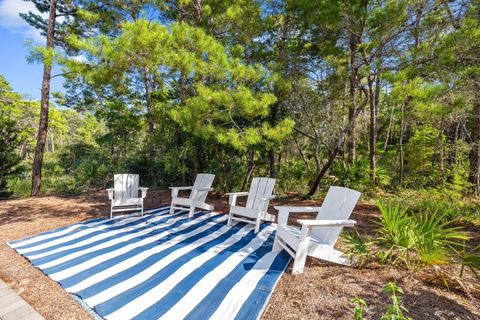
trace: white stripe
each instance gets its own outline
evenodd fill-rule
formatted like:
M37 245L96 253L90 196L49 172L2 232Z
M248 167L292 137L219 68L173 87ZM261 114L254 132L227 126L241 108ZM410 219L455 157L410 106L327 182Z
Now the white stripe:
M175 272L152 289L123 306L112 313L105 316L106 319L118 320L125 319L131 319L158 301L171 291L174 287L208 260L216 256L222 250L231 246L232 245L245 235L242 230L252 229L246 226L238 232L221 243L211 248L185 263ZM251 240L244 248L248 246L252 246ZM128 290L129 289L121 290L122 292Z
M139 236L141 236L158 229L164 228L176 222L176 220L171 220L164 224L155 225L145 229L116 238L82 250L63 256L57 259L38 266L39 269L44 269L58 265L62 263L81 256L95 251L110 247L119 243L128 241ZM150 237L141 241L146 242L147 243L152 242L156 237ZM161 217L169 217L167 215ZM162 234L166 234L163 231Z
M152 236L138 242L130 244L126 246L113 251L98 256L64 270L49 275L54 281L60 281L95 266L99 264L136 248L156 241L160 238L172 232L172 230L168 230ZM106 269L101 272L94 275L86 279L74 286L66 289L67 291L76 292L81 290L95 283L104 279L100 275L108 273L108 269ZM184 236L200 232L212 226L207 224L203 227L198 228L184 235ZM116 272L122 271L118 267L124 264L135 256L133 256L114 266ZM191 226L191 224L185 223L174 231L181 231ZM160 247L156 246L153 248L142 252L141 254L145 254ZM198 219L195 221L201 221L208 218L207 216ZM174 241L170 240L169 243L175 244L177 240L175 239ZM179 236L178 239L183 240L183 236ZM97 280L90 284L87 284L93 280ZM226 219L222 217L219 221ZM85 282L85 286L80 285Z
M105 290L91 297L84 300L89 306L95 306L112 298L142 283L150 278L173 261L203 244L220 236L224 233L231 231L229 227L224 226L218 231L198 240L193 243L188 245L173 252L161 260L136 275ZM237 232L237 235L241 235L247 228L247 225ZM192 260L190 260L187 264L191 266ZM226 241L233 238L229 237Z
M113 224L99 224L101 225L94 227L96 228L91 227L85 230L83 230L72 235L68 236L31 247L23 249L17 250L20 254L29 256L29 253L39 250L44 249L67 242L75 239L89 234L93 232L113 227L121 226L140 219L143 217L138 216L136 217L132 217L126 218ZM36 256L32 257L28 256L29 259L34 259L42 256ZM164 215L159 215L159 217L164 217ZM101 221L103 223L106 221Z
M268 271L278 253L279 252L270 252L260 259L250 271L238 282L235 285L227 294L220 305L215 312L209 319L212 320L234 319L237 314L244 303L255 289L257 284L260 280Z
M28 239L14 243L9 243L9 246L13 248L24 246L51 238L63 235L72 231L80 227L90 226L91 227L102 224L109 221L118 220L132 215L125 214L123 215L116 216L112 219L108 219L106 218L99 221L87 221L74 224L70 225L64 229L46 234L42 234L37 236L34 236ZM144 211L144 215L154 211L159 210L163 210L169 207L162 207L158 208L147 210L149 211Z
M248 244L234 255L232 255L207 274L193 287L170 309L159 319L183 319L213 290L216 285L241 263L244 258L257 249L268 239L269 234L273 231L274 227L270 226L265 229L271 229L267 231L260 233ZM157 301L162 297L156 297Z
M27 255L30 260L32 260L48 256L57 253L87 245L95 242L115 235L121 233L128 231L134 231L143 228L150 223L160 220L166 217L171 217L171 215L159 215L143 223L138 224L130 227L120 228L116 230L106 231L84 240L70 245L58 247L59 248L49 250L45 252L34 255ZM99 231L105 228L95 228L97 229L90 230L90 232Z

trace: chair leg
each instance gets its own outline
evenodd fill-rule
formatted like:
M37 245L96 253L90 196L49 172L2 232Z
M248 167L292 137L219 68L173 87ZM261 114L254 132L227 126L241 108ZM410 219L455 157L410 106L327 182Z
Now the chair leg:
M273 252L278 252L282 250L283 250L283 248L280 244L281 239L280 238L278 235L278 231L277 231L275 236L274 243L272 249Z
M192 205L189 210L188 218L192 218L194 214L195 210L195 206L193 205Z
M255 222L255 228L254 230L255 234L259 232L260 222L260 218L257 218Z
M110 219L114 218L113 217L113 202L111 205Z
M170 207L169 214L173 214L174 212L174 207L173 209L174 203L172 202Z
M231 226L232 222L232 212L230 211L228 216L227 225L229 227Z
M141 216L145 215L144 214L144 206L142 201L141 212Z
M299 274L303 273L304 268L308 251L308 244L303 241L301 241L298 245L294 259L293 267L292 270L292 274Z

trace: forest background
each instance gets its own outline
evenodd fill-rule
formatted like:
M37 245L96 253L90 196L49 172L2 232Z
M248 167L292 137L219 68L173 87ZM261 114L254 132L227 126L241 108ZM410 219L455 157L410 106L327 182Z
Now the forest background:
M110 187L114 173L127 172L140 174L142 185L160 189L173 185L189 185L197 172L210 172L216 174L215 189L220 192L245 189L252 176L276 177L278 194L317 197L332 184L359 189L367 197L379 198L392 197L412 206L426 206L466 217L478 218L480 186L480 1L410 0L384 1L362 0L343 1L337 0L296 1L278 0L207 0L147 1L31 0L40 12L49 13L49 20L31 12L21 17L44 33L48 46L32 46L31 61L43 64L46 72L53 63L61 66L62 74L44 74L43 89L53 77L64 76L64 93L43 91L41 101L28 99L13 91L4 77L0 77L0 191L3 197L49 194L78 195L89 189Z

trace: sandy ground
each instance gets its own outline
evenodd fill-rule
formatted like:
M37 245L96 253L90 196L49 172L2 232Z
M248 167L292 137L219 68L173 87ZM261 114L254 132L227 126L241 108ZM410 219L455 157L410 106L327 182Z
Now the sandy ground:
M361 296L368 304L365 315L370 319L378 319L381 312L389 302L388 296L380 292L383 285L389 281L395 280L405 291L403 298L410 316L416 319L480 319L480 296L466 294L453 288L447 289L441 286L433 284L425 279L433 273L429 269L416 272L395 269L391 267L372 265L366 268L359 269L334 265L308 258L305 272L301 275L292 276L289 272L291 265L279 282L262 318L266 320L289 319L352 319L353 309L350 299L355 296ZM32 235L76 222L107 215L109 211L108 199L104 193L98 192L83 196L66 198L46 197L0 201L0 277L47 319L90 319L88 313L79 305L55 282L51 280L5 244L6 241ZM371 233L374 229L373 222L378 214L374 206L361 204L354 211L353 218L359 222L357 228L360 233ZM149 192L146 203L147 208L170 202L169 193L165 191ZM228 212L228 202L226 198L214 196L212 201L216 206L216 210ZM271 204L307 205L318 204L311 201L279 200ZM480 242L480 226L468 226L475 236L474 242ZM294 220L305 216L295 216ZM476 289L478 284L471 283Z

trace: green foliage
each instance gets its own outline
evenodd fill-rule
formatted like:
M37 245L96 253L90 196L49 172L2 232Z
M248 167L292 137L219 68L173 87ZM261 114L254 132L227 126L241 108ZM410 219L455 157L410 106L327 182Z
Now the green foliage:
M382 292L389 293L392 301L388 307L385 313L381 316L380 320L409 320L413 319L403 314L409 311L402 305L401 300L399 294L404 294L403 290L394 282L389 282L383 287Z
M382 253L381 258L382 261L389 260L392 264L396 264L399 262L403 262L409 267L411 266L412 252L415 248L415 235L412 226L414 225L413 218L407 214L407 208L401 208L399 204L395 204L392 202L379 202L378 205L381 215L379 223L379 241L385 245L386 251Z
M465 268L469 269L480 282L480 245L470 250L464 245L462 249L456 251L461 260L460 261L461 266L460 271L460 277L463 277Z
M363 317L363 310L367 305L367 303L362 299L358 297L355 297L351 299L351 301L354 305L354 320L367 320L367 318Z
M21 160L21 158L17 152L17 148L21 142L16 122L7 118L0 112L0 198L9 196L9 192L7 190L7 177L16 173L17 167Z
M356 260L356 265L361 268L373 258L373 252L371 248L375 241L368 241L359 235L358 232L345 232L341 234L343 241L343 243L347 246L348 250L343 255L351 257Z
M334 183L338 185L350 188L357 189L365 190L370 185L369 168L369 163L364 159L356 159L352 164L342 161L337 161L332 167L331 172L334 176Z
M410 268L432 264L447 263L451 260L452 247L457 247L461 245L460 241L469 239L468 235L457 227L451 227L451 221L446 220L446 215L428 211L411 214L408 213L408 209L402 207L398 204L391 202L381 202L378 204L381 214L379 225L379 235L378 242L387 249L379 254L382 261L388 261L393 264L402 264Z
M411 320L412 318L407 316L408 311L402 304L400 295L403 295L404 293L403 289L394 282L389 282L382 288L382 292L385 293L390 294L391 304L388 306L386 311L381 315L380 320ZM368 320L363 315L364 308L367 307L367 303L362 299L358 297L351 298L351 301L354 305L354 320Z

